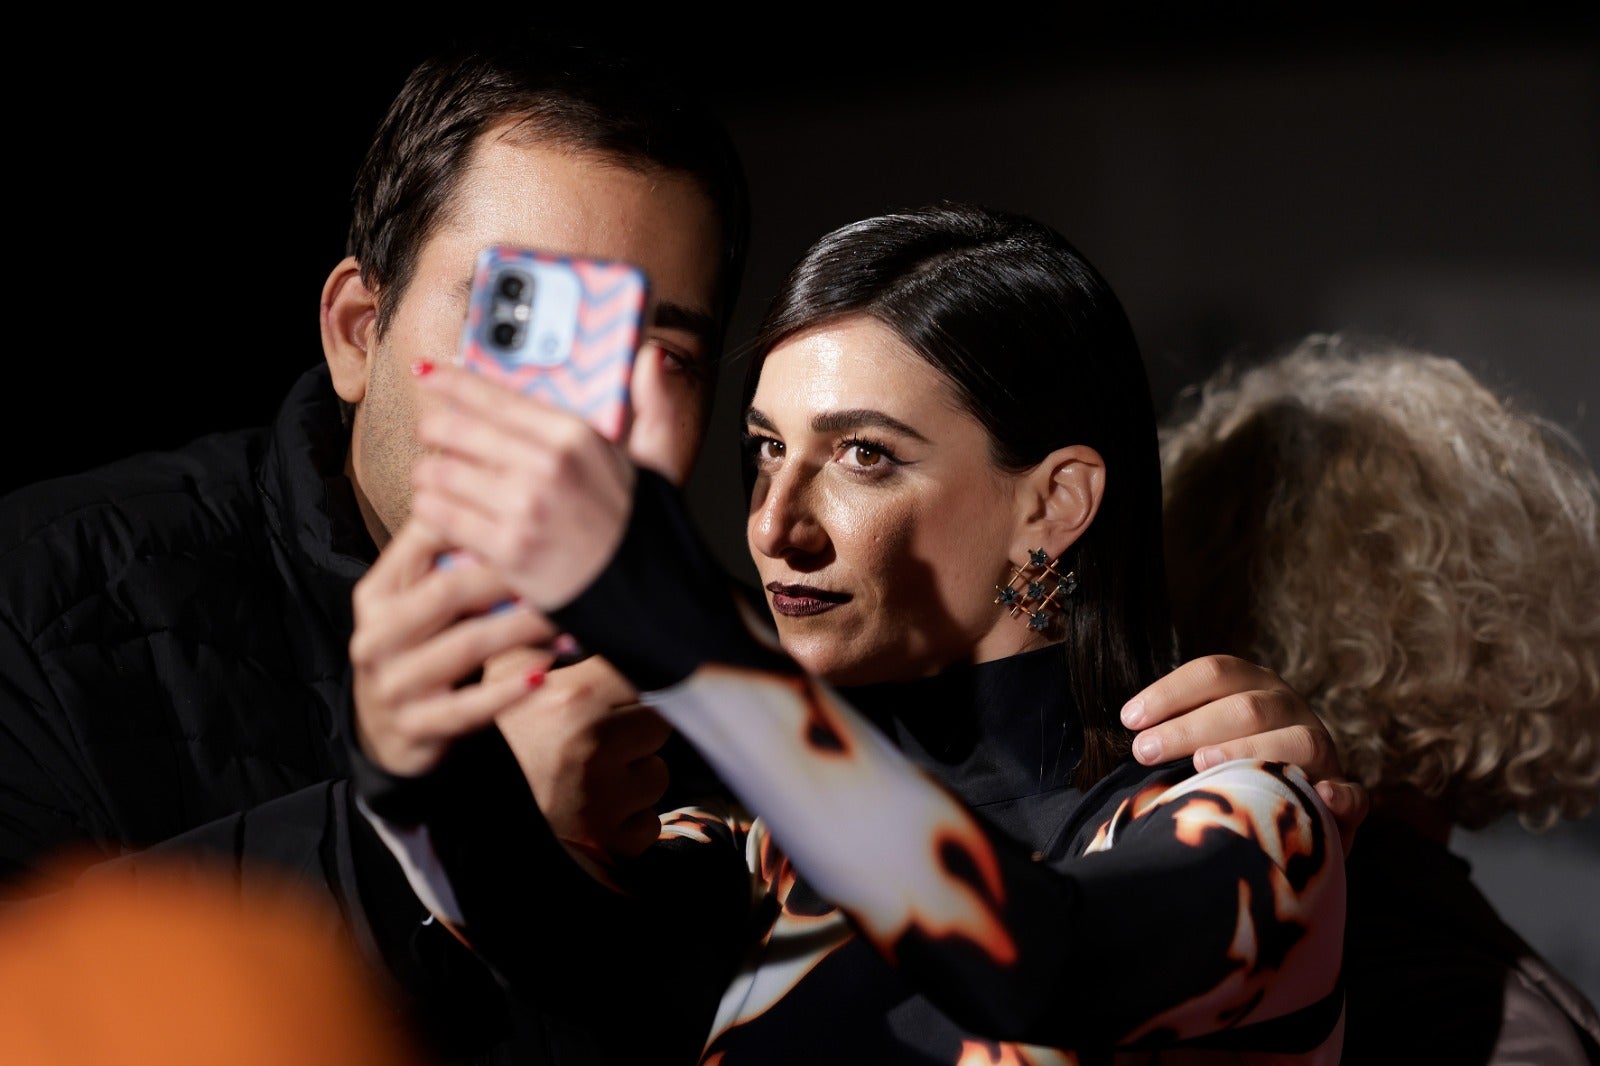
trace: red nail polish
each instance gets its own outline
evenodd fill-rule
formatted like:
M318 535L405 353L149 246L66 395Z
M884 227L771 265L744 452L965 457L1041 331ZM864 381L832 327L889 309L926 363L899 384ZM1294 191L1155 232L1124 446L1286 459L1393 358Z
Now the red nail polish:
M434 364L431 360L422 359L412 363L410 369L414 376L421 377L428 375L436 368Z
M532 690L541 687L547 676L547 670L537 668L530 671L525 678L525 682L528 689Z

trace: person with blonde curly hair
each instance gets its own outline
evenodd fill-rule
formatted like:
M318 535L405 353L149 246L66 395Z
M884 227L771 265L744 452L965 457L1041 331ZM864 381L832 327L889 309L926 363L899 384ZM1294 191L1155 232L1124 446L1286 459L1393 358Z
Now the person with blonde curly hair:
M1332 734L1347 774L1370 790L1373 809L1351 848L1345 974L1350 999L1344 1061L1600 1062L1600 1018L1581 993L1509 927L1472 882L1467 861L1447 849L1454 826L1476 831L1507 815L1534 832L1589 813L1600 799L1600 480L1569 432L1487 387L1458 361L1385 341L1313 334L1273 360L1247 367L1228 365L1185 395L1161 431L1167 555L1175 619L1185 655L1233 653L1270 666L1307 698Z

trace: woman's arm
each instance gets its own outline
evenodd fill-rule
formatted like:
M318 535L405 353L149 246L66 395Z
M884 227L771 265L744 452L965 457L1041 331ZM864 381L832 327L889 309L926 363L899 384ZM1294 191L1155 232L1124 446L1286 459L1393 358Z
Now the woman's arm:
M1242 1028L1304 1012L1261 1037L1274 1046L1319 1043L1340 1015L1337 985L1343 925L1343 868L1338 831L1326 807L1298 769L1257 760L1236 760L1196 775L1187 763L1152 771L1131 763L1089 797L1099 831L1079 833L1036 856L1024 853L913 764L826 683L806 675L779 649L769 624L710 578L714 569L669 484L641 470L627 527L615 559L578 598L551 617L637 680L646 701L701 750L735 795L767 822L773 837L810 884L848 913L864 937L953 1018L994 1039L1060 1046L1158 1045ZM643 640L614 626L617 617L650 617L656 635Z
M908 760L824 683L804 675L777 645L769 619L750 609L702 545L674 489L647 469L619 474L615 449L555 411L527 411L491 384L441 370L425 379L453 408L423 418L418 435L437 452L418 463L415 514L498 569L519 594L620 669L653 707L698 747L736 796L761 816L803 877L852 916L864 936L954 1018L993 1038L1069 1046L1183 1039L1309 1008L1335 991L1344 912L1339 839L1325 807L1299 773L1257 763L1228 764L1202 776L1207 789L1164 793L1191 769L1176 767L1128 800L1102 841L1051 859L1024 854Z
M620 1054L635 1039L663 1061L697 1054L736 959L750 892L735 820L706 817L707 831L695 841L665 840L636 860L605 869L559 840L536 802L527 777L494 720L528 691L525 678L491 679L472 676L486 657L553 633L548 623L525 607L486 613L507 591L487 568L436 568L430 563L441 544L425 530L409 525L394 538L356 589L352 663L356 727L350 755L359 808L405 872L412 889L435 919L482 958L511 993L558 1024ZM678 993L670 1010L659 993L670 986Z

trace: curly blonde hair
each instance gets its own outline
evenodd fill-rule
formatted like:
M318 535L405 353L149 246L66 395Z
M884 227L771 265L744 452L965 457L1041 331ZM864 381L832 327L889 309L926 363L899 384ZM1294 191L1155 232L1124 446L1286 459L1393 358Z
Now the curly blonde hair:
M1333 735L1347 773L1371 789L1376 806L1411 788L1439 802L1456 824L1475 830L1510 812L1535 831L1593 810L1600 795L1600 480L1568 432L1486 389L1460 362L1386 342L1319 333L1263 366L1224 369L1179 400L1184 416L1162 427L1168 558L1176 622L1186 654L1230 653L1270 665L1308 699Z

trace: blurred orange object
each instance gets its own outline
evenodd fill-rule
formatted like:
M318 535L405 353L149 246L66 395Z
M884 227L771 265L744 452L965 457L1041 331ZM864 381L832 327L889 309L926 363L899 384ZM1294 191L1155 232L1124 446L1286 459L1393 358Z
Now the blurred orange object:
M10 1066L181 1066L204 1063L234 1066L426 1066L427 1061L353 949L328 932L339 927L320 905L286 882L268 891L243 891L231 877L187 861L180 866L145 863L123 875L86 877L67 888L0 911L0 1057ZM74 878L75 866L51 871L48 883Z

